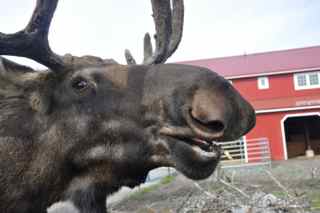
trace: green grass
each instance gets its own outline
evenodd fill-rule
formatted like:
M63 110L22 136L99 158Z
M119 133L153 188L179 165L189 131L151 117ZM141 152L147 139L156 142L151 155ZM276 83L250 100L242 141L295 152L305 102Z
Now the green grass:
M171 183L175 178L177 176L175 176L169 175L171 176L167 176L161 179L160 183L164 185L167 184Z
M320 195L318 195L314 197L311 199L311 205L312 209L320 209Z
M142 198L143 196L144 195L153 191L154 191L160 187L160 186L169 184L170 183L177 177L175 176L165 176L167 177L163 177L158 183L150 185L151 186L145 187L144 187L133 193L129 196L129 198L138 199Z
M278 198L282 199L283 198L287 197L287 193L283 191L272 191L271 194L272 194Z

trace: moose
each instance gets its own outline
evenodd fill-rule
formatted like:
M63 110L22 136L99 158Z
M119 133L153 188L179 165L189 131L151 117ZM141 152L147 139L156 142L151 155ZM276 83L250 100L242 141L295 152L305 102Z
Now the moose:
M105 201L107 196L115 192L122 186L133 187L144 182L149 171L160 166L174 167L186 176L196 180L205 178L212 174L219 161L221 151L214 141L226 141L236 139L248 132L255 125L255 117L253 108L233 87L229 82L214 72L205 68L180 64L163 64L177 49L182 36L184 9L183 0L151 0L156 31L155 40L155 50L153 50L150 34L146 34L144 40L144 58L142 64L137 64L129 50L124 51L128 65L121 65L113 60L90 56L57 55L49 46L48 35L51 21L59 0L37 0L36 6L29 22L25 28L15 33L10 34L0 33L0 55L6 55L26 57L46 66L48 70L37 71L29 67L18 64L4 57L0 58L0 212L13 213L45 212L50 205L58 201L67 201L72 203L79 212L101 213L106 211Z

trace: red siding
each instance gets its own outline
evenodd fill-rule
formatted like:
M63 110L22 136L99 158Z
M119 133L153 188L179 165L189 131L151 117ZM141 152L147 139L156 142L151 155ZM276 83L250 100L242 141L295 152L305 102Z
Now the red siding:
M305 107L314 108L319 106L320 98L320 88L315 89L297 90L294 89L294 72L305 72L309 69L315 70L320 68L320 45L314 47L300 48L296 49L271 52L229 57L181 62L188 64L206 67L217 72L221 75L232 79L233 86L253 105L258 112L264 112L271 109ZM249 139L253 139L265 137L269 139L272 157L275 160L283 160L285 157L281 126L281 120L288 114L294 114L320 111L320 108L316 110L305 110L285 112L271 112L263 114L257 114L257 120L256 127L245 136ZM258 87L257 77L246 77L244 76L262 75L264 74L269 75L269 89L260 90ZM288 74L275 74L281 71L292 72Z
M258 114L257 116L256 125L246 136L247 139L253 139L258 138L265 137L269 139L270 146L272 158L274 160L284 160L285 158L284 152L282 135L281 128L281 120L287 115L315 112L319 112L319 110L299 110L301 111L281 112L274 113Z
M257 84L257 77L250 78L236 79L232 80L234 86L244 97L250 101L254 100L269 99L288 97L292 97L316 95L320 93L320 88L316 89L298 90L294 90L293 74L285 74L281 75L277 75L269 76L269 89L259 90Z
M264 137L268 138L270 144L270 148L273 161L274 160L282 160L284 159L281 130L281 126L280 121L284 115L283 113L274 113L270 114L262 114L257 116L256 125L254 129L249 132L246 136L247 139L251 139Z

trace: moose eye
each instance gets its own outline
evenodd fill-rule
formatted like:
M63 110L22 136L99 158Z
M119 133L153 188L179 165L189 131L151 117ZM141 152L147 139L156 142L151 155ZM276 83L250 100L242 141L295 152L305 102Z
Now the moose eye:
M74 80L72 83L72 87L77 90L80 91L82 91L88 88L89 86L89 82L86 80L82 78L81 78Z

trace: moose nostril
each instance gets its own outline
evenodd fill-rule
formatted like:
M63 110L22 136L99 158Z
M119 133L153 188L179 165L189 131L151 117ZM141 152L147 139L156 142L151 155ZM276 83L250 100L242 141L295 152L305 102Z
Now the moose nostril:
M199 125L206 128L208 130L212 132L217 133L223 132L225 128L225 123L220 120L212 120L206 121L196 118L192 116L195 123L199 123L197 124Z
M212 91L205 89L200 89L196 91L193 97L192 103L189 109L190 116L192 119L190 123L194 130L211 135L220 135L224 133L224 131L227 127L228 115L227 111L228 111L227 105L224 99L216 95L212 94Z
M218 120L213 120L215 121L211 121L207 122L206 127L215 132L219 132L223 131L225 127L224 123Z

